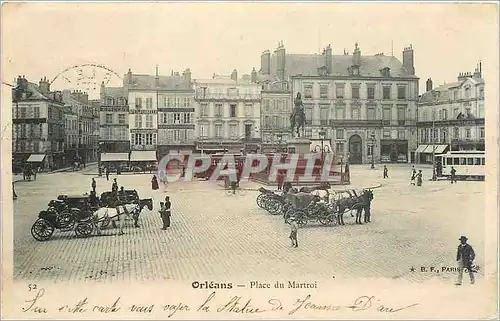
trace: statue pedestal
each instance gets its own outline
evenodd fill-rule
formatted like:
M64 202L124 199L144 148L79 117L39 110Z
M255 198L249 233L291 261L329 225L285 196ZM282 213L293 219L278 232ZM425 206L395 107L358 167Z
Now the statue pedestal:
M310 144L311 146L311 140L307 138L295 137L297 138L292 138L287 141L287 149L289 153L294 153L302 155L311 153Z

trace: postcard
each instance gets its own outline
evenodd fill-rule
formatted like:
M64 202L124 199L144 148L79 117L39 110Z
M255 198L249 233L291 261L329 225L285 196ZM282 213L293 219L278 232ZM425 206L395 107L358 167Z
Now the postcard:
M498 3L209 2L25 2L3 2L2 7L2 172L2 319L393 319L494 318L498 316Z

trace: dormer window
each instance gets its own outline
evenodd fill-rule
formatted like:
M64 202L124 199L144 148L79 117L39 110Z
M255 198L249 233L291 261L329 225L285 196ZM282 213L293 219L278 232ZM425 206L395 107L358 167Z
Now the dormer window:
M318 68L318 74L321 76L327 76L327 67L325 66L321 66L323 67Z
M352 72L352 76L359 76L359 66L355 65L356 66L352 66L351 70Z
M109 97L107 99L107 105L110 106L114 105L114 99Z
M382 77L390 77L390 68L388 67L386 67L380 70L380 72Z

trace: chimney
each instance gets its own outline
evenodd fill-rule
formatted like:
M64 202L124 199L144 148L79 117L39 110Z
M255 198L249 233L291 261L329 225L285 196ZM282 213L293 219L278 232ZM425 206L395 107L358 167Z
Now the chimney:
M358 46L358 44L356 41L354 51L353 50L352 64L354 66L360 66L361 62L361 52Z
M459 73L459 74L457 78L458 81L463 81L467 79L467 78L471 78L472 75L468 72L463 72Z
M238 80L238 76L237 71L238 70L234 69L231 74L231 79L235 81L236 83Z
M155 87L158 88L159 88L159 67L160 66L156 65L155 74Z
M265 50L261 55L261 67L260 72L265 75L269 75L271 71L270 70L270 65L271 55L269 50Z
M46 94L50 92L50 84L45 76L44 78L40 80L39 85L39 89L42 94Z
M432 78L428 78L426 82L426 92L432 91L433 87L433 83L431 79Z
M332 66L333 64L333 57L332 53L331 44L329 44L326 48L324 52L325 56L325 66L327 70L327 74L330 75L332 74L333 70Z
M412 44L408 47L404 48L403 53L403 65L410 75L415 75L414 60L414 51L412 47Z
M255 66L252 70L251 75L251 83L257 83L257 73L255 69Z
M276 73L278 77L281 81L285 81L285 73L286 57L286 53L283 41L279 41L278 46L274 52L276 56Z
M191 82L191 72L189 68L187 68L183 73L184 78L186 83L190 84Z

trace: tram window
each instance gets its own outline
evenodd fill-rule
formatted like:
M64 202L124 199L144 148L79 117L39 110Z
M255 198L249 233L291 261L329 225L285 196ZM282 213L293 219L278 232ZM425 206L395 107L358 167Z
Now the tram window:
M459 165L460 163L459 162L459 158L453 158L453 164L455 165Z
M474 159L472 158L467 158L467 165L474 165Z
M461 156L460 161L460 165L466 165L466 158L462 158Z
M485 158L482 158L482 165L485 165Z
M446 158L447 162L446 161L446 165L453 165L453 159L451 158Z
M481 165L481 158L475 158L475 164L473 165Z

